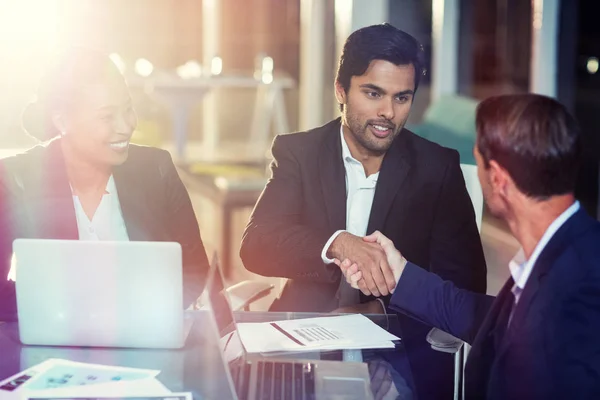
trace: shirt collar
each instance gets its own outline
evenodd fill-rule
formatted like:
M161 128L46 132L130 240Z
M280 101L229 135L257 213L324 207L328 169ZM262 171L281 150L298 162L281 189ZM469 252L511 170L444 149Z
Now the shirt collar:
M111 194L117 193L116 192L116 185L112 174L111 174L107 183L106 188L106 193Z
M554 235L567 220L579 210L580 206L580 202L576 201L551 223L536 246L528 261L527 259L526 261L523 249L521 247L519 250L509 263L509 268L515 284L519 289L523 290L528 279L539 256Z
M354 158L351 154L349 147L345 139L343 129L343 125L340 125L340 134L342 149L342 157L344 162L360 162Z
M105 190L106 194L109 194L116 193L116 184L115 184L113 175L111 174L107 182L107 184ZM73 190L72 186L69 181L70 190L71 188L71 192L73 195Z
M343 124L340 127L340 137L342 148L342 157L343 161L347 169L349 164L356 164L360 165L361 169L363 168L362 163L354 158L351 153L348 145L345 139L343 128ZM374 181L372 182L377 182L379 174L379 171L365 178Z

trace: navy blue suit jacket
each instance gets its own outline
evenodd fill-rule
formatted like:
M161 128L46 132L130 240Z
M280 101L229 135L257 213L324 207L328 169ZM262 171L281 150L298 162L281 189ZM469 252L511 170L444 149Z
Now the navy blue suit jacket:
M496 298L459 289L449 282L410 263L406 267L391 300L390 307L441 329L472 344L465 371L465 398L510 399L533 399L600 398L600 224L581 210L567 220L551 239L540 255L514 310L510 325L506 328L514 298L511 291L514 283L512 278L508 280Z

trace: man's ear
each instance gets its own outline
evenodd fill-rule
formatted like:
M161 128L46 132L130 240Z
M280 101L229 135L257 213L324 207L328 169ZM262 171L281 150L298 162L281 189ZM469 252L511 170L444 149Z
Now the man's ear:
M335 93L336 99L339 104L346 104L347 98L346 92L345 91L343 87L339 81L336 81L335 86Z
M490 160L489 165L489 174L490 184L494 192L500 195L505 198L508 194L509 185L512 181L512 180L506 169L501 166L494 160Z

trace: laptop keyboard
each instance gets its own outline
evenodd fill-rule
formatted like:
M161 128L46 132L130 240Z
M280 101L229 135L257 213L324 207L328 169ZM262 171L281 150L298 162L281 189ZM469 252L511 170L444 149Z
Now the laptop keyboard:
M234 382L236 392L240 400L247 400L248 398L250 379L251 369L249 363L243 364L230 365L232 378Z
M256 389L254 398L258 400L315 400L315 364L311 363L301 363L257 361L257 376ZM241 367L233 367L232 374L236 387L236 391L241 399L245 400L250 399L249 392L250 368L251 364L246 364Z

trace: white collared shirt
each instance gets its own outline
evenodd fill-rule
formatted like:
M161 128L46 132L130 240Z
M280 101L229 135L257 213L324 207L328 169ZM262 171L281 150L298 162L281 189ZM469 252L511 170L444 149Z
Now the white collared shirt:
M123 217L116 187L112 174L107 183L105 193L93 216L92 220L89 219L82 206L78 196L73 195L78 231L80 240L105 241L129 241L129 238Z
M111 175L109 179L102 199L91 221L86 214L79 200L78 196L73 195L76 219L79 236L79 240L96 241L129 241L128 235L123 217L113 176ZM16 281L15 256L13 252L10 269L6 280Z
M346 189L346 230L340 230L334 233L327 242L322 250L321 257L325 263L333 263L332 259L327 258L326 254L331 244L340 233L347 232L357 236L365 236L367 229L379 173L378 172L366 177L364 168L361 162L352 157L350 150L345 139L342 125L340 128L340 137L342 148L342 156L345 169Z
M521 248L509 263L509 267L514 283L512 290L515 297L515 306L518 302L521 294L540 254L554 235L567 220L579 210L580 206L577 200L550 224L536 246L528 261L525 258L523 249Z

